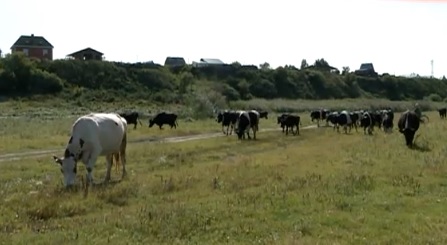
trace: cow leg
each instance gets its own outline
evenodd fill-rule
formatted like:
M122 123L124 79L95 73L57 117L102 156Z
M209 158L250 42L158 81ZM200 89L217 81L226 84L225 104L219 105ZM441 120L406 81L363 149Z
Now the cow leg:
M137 127L137 123L134 123L134 131Z
M300 135L299 128L299 124L296 125L297 130L295 131L297 131L297 135Z
M107 169L106 172L106 176L104 180L104 183L106 183L110 181L111 177L111 171L113 160L113 158L114 154L110 154L105 156L106 160Z
M98 157L100 154L102 150L101 148L97 149L96 149L92 152L91 153L87 161L86 167L87 171L86 177L87 181L89 184L93 183L93 177L92 172L95 165Z
M317 127L320 127L320 119L317 119Z
M252 128L253 132L253 139L256 140L256 136L257 128L256 126Z
M119 165L121 164L120 161L120 154L114 154L115 162L116 162L115 165L115 172L118 173L119 169ZM113 161L112 164L113 166Z
M122 178L123 178L127 175L126 168L126 163L127 161L126 157L127 141L127 135L125 132L120 148L120 154L122 169Z

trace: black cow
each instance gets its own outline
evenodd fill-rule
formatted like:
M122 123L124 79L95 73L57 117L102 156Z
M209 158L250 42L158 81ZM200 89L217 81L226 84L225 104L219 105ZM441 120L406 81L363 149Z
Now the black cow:
M284 134L285 128L285 124L283 119L284 119L291 114L282 114L282 115L277 117L277 124L280 124L281 129L282 127L282 131Z
M137 127L137 121L139 122L142 127L142 124L140 120L139 119L139 113L137 112L126 112L124 113L119 113L120 116L126 119L128 125L129 124L134 124L134 129L138 128Z
M368 129L368 134L372 134L374 127L374 122L372 117L370 113L368 112L364 112L360 120L360 128L361 126L364 130L364 134L366 134L366 129Z
M234 129L239 115L238 112L234 111L224 111L218 113L216 121L222 124L222 132L227 135L231 135ZM224 127L226 127L226 131L225 132Z
M149 120L149 127L151 128L154 124L158 125L160 129L164 129L161 127L165 124L170 125L171 129L174 127L175 129L178 125L177 120L177 115L173 113L160 112L162 113L158 113L154 118Z
M253 139L256 139L256 133L258 129L259 117L260 117L259 112L255 111L256 110L252 110L250 111L243 111L239 112L237 124L236 133L238 137L238 139L245 139L245 132L247 135L248 139L251 139L249 132L251 128L253 132Z
M352 122L351 123L349 126L350 126L350 128L354 127L356 131L357 132L358 132L357 127L358 123L360 119L360 116L358 112L350 112L349 114Z
M394 125L393 120L394 122L394 114L392 110L390 109L383 111L383 120L382 125L385 132L391 132Z
M299 125L301 125L300 118L300 116L290 115L284 115L283 113L282 117L278 117L278 121L279 119L284 132L284 127L286 128L285 131L286 135L288 135L289 127L293 135L299 135ZM296 131L294 133L293 128L296 127Z
M412 147L413 145L414 136L416 132L419 128L421 119L419 117L414 111L406 110L401 116L398 122L398 126L399 130L400 133L404 134L405 138L406 144L408 147Z
M383 116L381 112L380 111L376 111L374 112L370 112L371 115L373 119L374 125L378 127L380 130L382 125L383 120Z
M268 112L266 111L258 111L261 119L262 118L268 119Z
M310 118L311 116L311 121L314 122L314 120L317 120L317 124L318 128L320 126L319 122L321 121L319 120L323 120L327 119L327 115L331 112L330 111L325 109L320 109L322 110L317 110L311 111Z
M447 108L442 108L438 110L439 114L441 119L445 119L447 115Z

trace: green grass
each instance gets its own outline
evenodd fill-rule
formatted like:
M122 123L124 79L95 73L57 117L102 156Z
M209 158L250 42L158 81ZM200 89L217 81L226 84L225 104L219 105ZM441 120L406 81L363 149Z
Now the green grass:
M286 136L279 132L259 132L257 141L238 141L235 136L176 143L130 144L128 150L128 176L125 180L105 186L95 186L85 195L84 191L66 192L62 190L62 175L49 156L41 158L1 163L0 180L0 243L11 244L217 244L446 244L447 219L445 215L447 198L445 155L447 151L442 135L447 130L447 121L439 119L437 113L431 112L429 124L421 125L416 142L421 150L411 150L406 147L404 137L395 130L391 135L376 131L373 136L364 135L360 130L349 135L339 134L328 128L302 130L300 136ZM58 127L56 122L47 122L48 128L40 129L36 124L45 125L44 119L36 121L24 121L9 125L7 140L0 139L0 150L19 144L20 139L12 139L13 134L41 129L42 136L31 135L32 142L49 147L48 135L54 131L61 131L54 141L64 147L72 121L66 120ZM190 131L208 124L210 129L219 131L219 125L211 120L207 122L197 121L180 127ZM100 183L105 175L104 157L98 160L94 173L95 180ZM131 140L153 132L159 134L159 130L146 128L129 131ZM78 170L78 185L81 186L85 170L82 163ZM263 128L276 126L272 116L269 120L260 122ZM112 181L120 180L120 174L113 171ZM163 134L177 134L167 128Z

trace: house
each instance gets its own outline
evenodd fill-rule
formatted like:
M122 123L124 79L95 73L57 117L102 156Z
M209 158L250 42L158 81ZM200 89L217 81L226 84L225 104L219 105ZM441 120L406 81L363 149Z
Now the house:
M19 52L23 52L26 56L41 59L53 60L53 47L44 37L40 36L35 36L32 33L30 36L21 35L18 40L12 45L11 49L11 53Z
M379 75L375 72L374 67L372 63L363 63L358 70L355 70L354 74L361 76L376 76Z
M340 72L338 68L330 66L330 65L325 66L321 67L319 67L314 65L310 65L304 68L305 69L313 69L325 71L332 73L334 73L339 74Z
M185 66L186 64L185 59L181 57L167 57L165 60L164 66L178 67Z
M194 62L193 61L192 66L197 67L216 66L221 66L225 65L225 63L218 59L201 58L199 62Z
M83 60L103 60L103 53L100 52L89 47L88 48L75 52L66 56L70 59Z

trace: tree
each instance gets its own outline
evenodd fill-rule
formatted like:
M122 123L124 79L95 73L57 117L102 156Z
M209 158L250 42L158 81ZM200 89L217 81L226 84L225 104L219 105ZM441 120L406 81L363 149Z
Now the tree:
M321 59L317 59L314 64L315 67L317 68L321 68L326 69L330 67L328 62L326 61L322 58Z
M342 67L342 75L344 75L349 74L350 70L351 69L347 66L343 66L345 67Z
M259 65L262 71L263 70L269 70L271 68L269 63L265 62L264 63Z
M306 60L307 59L303 59L301 62L301 64L300 69L304 69L308 67L308 64Z

